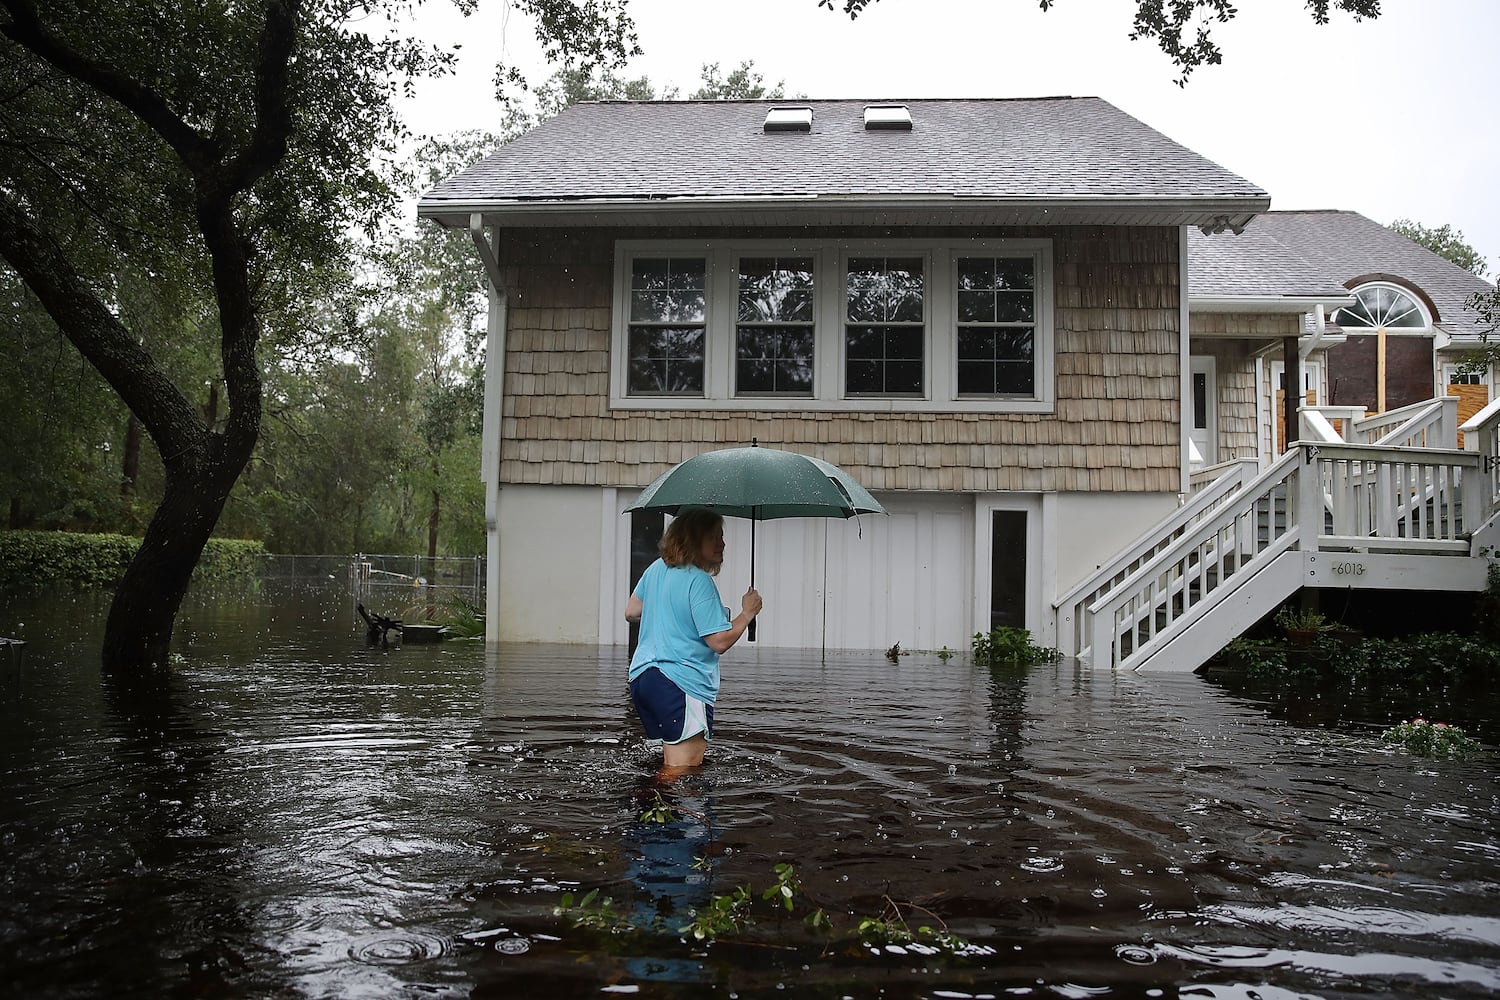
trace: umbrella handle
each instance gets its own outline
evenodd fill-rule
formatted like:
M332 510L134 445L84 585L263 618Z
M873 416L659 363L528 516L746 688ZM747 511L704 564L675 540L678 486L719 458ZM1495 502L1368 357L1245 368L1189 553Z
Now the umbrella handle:
M750 585L753 590L755 575L755 535L756 521L754 508L752 508L751 526L752 524L750 571ZM747 638L749 642L756 642L756 619L752 617L747 627Z

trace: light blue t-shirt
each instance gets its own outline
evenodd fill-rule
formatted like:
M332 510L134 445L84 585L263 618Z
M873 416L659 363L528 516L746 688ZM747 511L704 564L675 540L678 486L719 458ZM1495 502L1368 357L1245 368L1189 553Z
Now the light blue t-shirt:
M711 705L715 702L720 680L719 658L702 637L731 629L732 624L712 578L705 571L689 564L672 568L659 558L648 567L633 590L644 606L638 642L627 679L633 680L650 667L655 666L686 694Z

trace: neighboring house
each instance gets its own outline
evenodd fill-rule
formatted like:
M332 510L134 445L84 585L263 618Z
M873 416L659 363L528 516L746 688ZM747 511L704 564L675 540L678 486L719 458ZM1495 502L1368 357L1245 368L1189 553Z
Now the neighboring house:
M485 412L489 639L623 644L623 603L662 531L662 515L621 514L638 490L674 464L700 451L758 443L817 455L841 466L875 493L891 514L852 521L776 521L759 527L755 583L767 599L758 641L768 646L955 648L995 625L1025 626L1048 645L1083 620L1059 604L1191 492L1193 469L1234 458L1269 464L1274 400L1259 401L1280 365L1298 369L1318 316L1355 307L1345 269L1293 252L1262 222L1267 193L1094 97L1027 100L592 103L574 106L423 196L420 216L470 230L492 284ZM731 604L750 579L747 524L731 521L720 591Z
M1358 213L1342 211L1274 211L1258 216L1241 237L1192 235L1192 295L1196 319L1199 298L1215 296L1233 286L1267 304L1288 287L1313 287L1295 274L1335 284L1349 298L1343 303L1326 302L1326 321L1320 335L1309 316L1302 345L1304 365L1302 391L1308 403L1382 413L1448 393L1461 397L1457 418L1465 421L1493 398L1493 372L1486 366L1476 371L1464 364L1464 356L1481 344L1482 322L1467 302L1494 287L1469 271ZM1258 384L1263 413L1273 386L1280 391L1279 366ZM1279 435L1260 444L1274 454L1285 439Z

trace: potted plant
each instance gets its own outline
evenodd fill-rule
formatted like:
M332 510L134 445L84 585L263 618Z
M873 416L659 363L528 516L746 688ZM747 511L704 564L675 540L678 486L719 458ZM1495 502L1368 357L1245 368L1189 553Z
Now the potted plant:
M1293 646L1306 647L1312 645L1318 636L1330 630L1333 626L1324 615L1316 609L1295 607L1290 604L1281 608L1276 614L1273 620L1276 625L1283 629L1289 641Z

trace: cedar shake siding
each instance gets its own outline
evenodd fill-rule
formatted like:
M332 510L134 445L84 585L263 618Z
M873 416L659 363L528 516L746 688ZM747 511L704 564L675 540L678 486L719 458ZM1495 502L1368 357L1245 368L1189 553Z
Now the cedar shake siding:
M1179 341L1179 231L1173 227L1021 227L961 233L972 238L1045 238L1053 241L1056 405L1054 413L801 412L770 410L611 410L609 401L614 243L617 239L830 238L956 238L952 230L735 231L502 229L500 258L509 287L500 474L501 483L639 487L693 453L751 443L813 453L844 468L870 490L976 491L1118 491L1176 494L1181 488Z
M1219 400L1217 414L1219 460L1251 458L1258 454L1257 414L1254 351L1269 343L1273 344L1271 359L1280 359L1279 340L1301 336L1303 319L1300 314L1238 314L1193 312L1190 317L1191 354L1214 357Z

